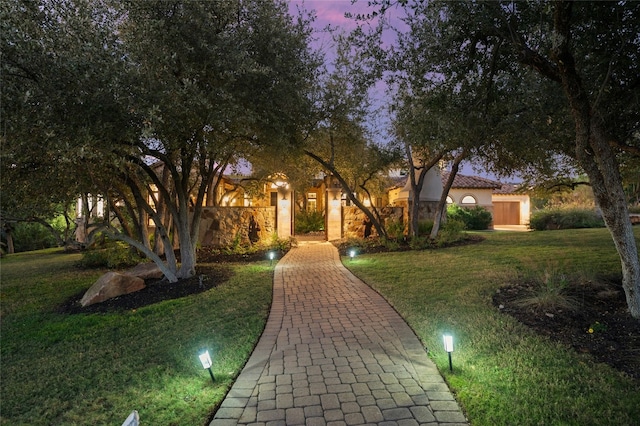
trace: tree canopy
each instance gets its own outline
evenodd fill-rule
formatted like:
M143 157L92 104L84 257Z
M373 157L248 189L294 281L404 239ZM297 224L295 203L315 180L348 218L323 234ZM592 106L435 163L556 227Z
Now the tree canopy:
M186 1L119 2L78 0L66 2L23 2L16 0L3 5L4 42L3 74L10 80L9 89L3 93L3 139L8 155L36 151L42 144L54 154L65 153L68 162L48 162L53 169L74 177L88 187L105 195L121 221L133 220L133 227L110 231L138 248L160 265L168 279L173 280L195 274L195 249L202 203L208 189L229 164L268 145L293 146L300 143L302 124L312 108L309 93L316 62L308 46L309 21L288 16L286 3L245 0L230 2ZM145 217L151 218L165 247L173 247L175 240L180 250L180 265L170 249L165 251L166 263L149 247ZM20 158L15 157L11 167L24 167ZM65 185L65 181L50 181L52 185Z

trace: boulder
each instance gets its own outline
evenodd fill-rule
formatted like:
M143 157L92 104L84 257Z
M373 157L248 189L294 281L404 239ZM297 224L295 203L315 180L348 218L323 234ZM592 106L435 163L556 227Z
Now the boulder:
M158 266L154 263L140 263L134 267L122 273L125 275L128 275L138 277L144 280L149 279L161 279L164 275Z
M143 279L135 276L123 274L115 272L108 272L99 278L86 292L80 302L83 307L125 294L131 293L145 288L145 284Z

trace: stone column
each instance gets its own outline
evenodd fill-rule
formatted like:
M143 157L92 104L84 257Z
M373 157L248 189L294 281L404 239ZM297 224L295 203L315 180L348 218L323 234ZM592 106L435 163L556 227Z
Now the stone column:
M341 191L340 187L332 187L327 188L326 217L327 241L337 240L342 238L342 214Z
M278 188L277 195L277 234L279 239L288 239L292 234L292 220L293 194L288 185Z

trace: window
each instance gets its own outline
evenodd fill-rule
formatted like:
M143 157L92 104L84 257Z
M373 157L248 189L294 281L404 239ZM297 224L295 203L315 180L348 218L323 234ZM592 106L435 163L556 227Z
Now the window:
M317 210L317 194L315 193L307 193L307 211L308 211L312 212Z
M452 204L454 203L453 199L449 196L447 196L446 201L447 204Z
M470 195L467 195L463 197L461 201L462 204L476 204L476 200L474 197Z

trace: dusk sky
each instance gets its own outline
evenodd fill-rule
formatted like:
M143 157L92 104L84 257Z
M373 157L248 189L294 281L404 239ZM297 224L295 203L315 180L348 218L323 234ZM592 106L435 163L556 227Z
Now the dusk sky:
M289 0L289 9L291 14L295 16L298 12L298 8L309 11L315 11L316 19L313 26L317 32L316 36L318 40L316 48L322 47L330 56L330 38L320 32L328 25L342 28L347 32L355 28L359 23L353 19L344 17L346 12L366 14L374 11L376 7L370 7L367 0L359 0L354 4L349 0ZM383 113L376 117L374 123L370 123L374 134L376 134L384 140L389 124L387 115ZM461 174L476 175L496 179L495 175L485 172L482 168L463 162L461 169ZM385 86L382 81L374 89L373 97L379 100L375 103L379 106L384 106ZM401 15L401 10L393 8L387 11L388 16L397 24L403 25L397 17ZM384 42L392 42L394 37L390 34ZM521 181L519 177L513 176L512 181Z

